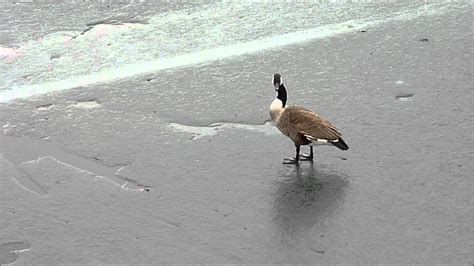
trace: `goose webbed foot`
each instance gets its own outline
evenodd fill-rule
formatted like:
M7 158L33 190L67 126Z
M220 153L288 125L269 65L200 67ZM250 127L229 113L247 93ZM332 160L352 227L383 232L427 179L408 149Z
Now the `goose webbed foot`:
M308 154L303 154L301 155L301 159L299 160L306 161L313 161L313 146L310 146L310 153Z
M313 155L311 154L302 154L300 157L300 161L313 161Z
M298 164L299 160L300 159L296 157L292 157L290 158L284 158L283 164Z
M296 145L296 152L295 157L289 158L284 158L283 164L298 164L300 157L300 146L298 145Z

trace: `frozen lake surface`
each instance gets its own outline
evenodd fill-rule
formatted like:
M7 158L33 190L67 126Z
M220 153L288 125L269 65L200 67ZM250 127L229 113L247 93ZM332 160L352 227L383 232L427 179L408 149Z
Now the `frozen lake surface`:
M473 151L473 79L472 75L473 9L471 2L410 4L403 2L380 4L245 4L203 1L198 4L168 5L134 4L0 4L0 123L3 132L0 142L0 264L117 263L127 264L158 263L474 263ZM271 75L281 72L289 93L289 105L305 105L331 120L341 131L351 149L346 152L327 147L315 148L315 162L294 166L282 165L283 158L294 154L294 145L269 123L268 107L274 96Z
M130 16L118 15L87 23L85 29L56 31L32 40L9 47L0 47L1 54L4 58L1 73L3 77L0 86L0 102L5 102L17 98L22 98L54 91L69 89L154 73L161 70L206 63L248 54L252 54L313 40L327 38L399 21L406 21L442 14L448 9L445 5L433 3L420 5L390 4L379 5L347 4L304 4L290 3L275 5L250 3L233 2L208 4L175 10L168 10L142 19L137 15ZM6 21L3 27L7 27L16 20Z

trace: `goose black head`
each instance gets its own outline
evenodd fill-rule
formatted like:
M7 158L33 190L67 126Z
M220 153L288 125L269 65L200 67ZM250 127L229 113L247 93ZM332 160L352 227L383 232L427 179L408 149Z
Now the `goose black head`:
M273 84L275 88L275 91L278 91L280 86L282 83L282 79L280 74L276 73L275 73L273 77Z
M287 94L285 86L283 85L281 75L277 73L275 73L273 77L273 84L275 88L275 92L276 90L278 93L277 98L281 100L283 107L287 106L286 105L287 99Z

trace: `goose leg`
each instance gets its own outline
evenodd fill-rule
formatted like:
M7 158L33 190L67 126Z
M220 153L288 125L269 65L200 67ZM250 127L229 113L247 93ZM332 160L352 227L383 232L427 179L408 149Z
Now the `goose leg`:
M302 154L301 157L303 157L299 160L306 161L312 161L313 159L313 146L310 146L310 154Z
M300 146L296 146L296 156L292 158L284 158L283 164L297 164L299 161Z

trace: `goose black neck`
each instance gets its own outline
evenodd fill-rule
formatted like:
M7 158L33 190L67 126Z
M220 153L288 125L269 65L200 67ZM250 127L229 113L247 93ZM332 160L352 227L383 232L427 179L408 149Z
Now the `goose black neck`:
M282 83L279 87L278 91L278 95L277 98L281 100L283 104L283 108L284 107L286 106L287 98L287 92L285 87Z

